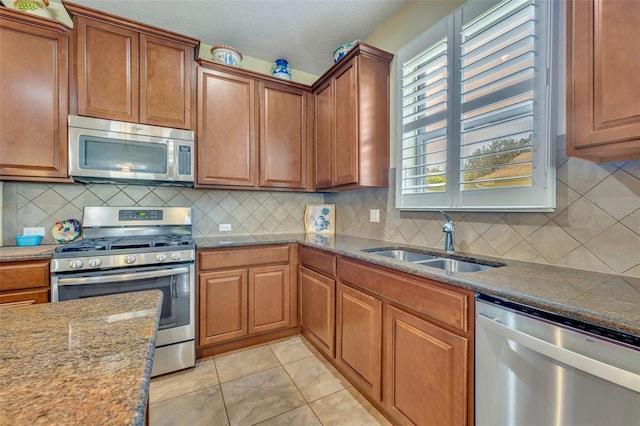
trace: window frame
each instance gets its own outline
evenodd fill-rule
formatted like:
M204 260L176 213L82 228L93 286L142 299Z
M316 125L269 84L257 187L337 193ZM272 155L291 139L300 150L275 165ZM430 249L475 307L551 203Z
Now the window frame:
M462 191L460 183L460 174L461 74L461 29L465 23L470 22L503 2L495 0L491 1L469 1L398 50L396 57L396 87L398 116L396 130L396 187L395 208L402 210L432 211L444 209L456 211L545 212L555 211L556 196L555 140L557 136L558 99L556 87L560 87L558 69L558 51L559 31L557 2L535 0L536 14L535 38L546 35L541 46L536 46L535 52L543 61L545 72L534 74L534 119L539 122L534 128L534 138L532 150L532 175L533 185L528 187L512 187ZM402 103L403 63L426 51L443 38L446 31L448 72L447 89L447 111L446 192L403 194L403 107ZM541 62L537 58L536 67ZM539 102L542 97L543 105Z

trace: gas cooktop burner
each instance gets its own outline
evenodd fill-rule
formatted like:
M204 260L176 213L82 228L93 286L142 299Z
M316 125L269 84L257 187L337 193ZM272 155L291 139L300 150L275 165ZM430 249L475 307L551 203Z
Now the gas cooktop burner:
M167 236L137 237L129 237L107 238L81 240L56 248L55 253L85 252L104 251L129 249L144 248L153 248L187 246L193 246L193 240L189 237L178 235L171 235Z

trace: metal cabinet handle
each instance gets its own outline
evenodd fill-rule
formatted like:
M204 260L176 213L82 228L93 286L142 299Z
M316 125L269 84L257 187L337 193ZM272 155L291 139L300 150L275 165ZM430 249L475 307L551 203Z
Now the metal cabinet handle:
M479 313L476 316L476 320L479 325L491 331L517 343L531 350L600 378L634 391L640 393L640 375L602 362L558 346L504 325L493 319Z
M118 281L128 281L141 279L175 275L189 272L189 268L185 267L156 271L114 275L76 278L59 278L58 282L58 286L93 284L104 283Z

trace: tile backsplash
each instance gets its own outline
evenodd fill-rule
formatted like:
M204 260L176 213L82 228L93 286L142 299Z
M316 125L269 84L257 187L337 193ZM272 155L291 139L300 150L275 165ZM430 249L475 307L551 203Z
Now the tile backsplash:
M334 194L246 191L196 190L191 188L96 184L92 185L64 185L5 182L3 192L3 245L15 245L14 237L26 226L42 226L47 230L43 243L53 242L49 231L57 220L72 218L81 219L82 207L93 205L128 206L193 206L194 236L259 234L304 232L303 217L305 204L328 202L336 204L336 226L339 233L428 247L442 248L444 244L443 219L439 213L399 211L395 207L395 170L391 169L390 189L363 190ZM564 157L564 146L559 146L557 153L557 207L554 213L497 213L453 212L456 250L473 253L640 277L640 160L615 163L595 164L578 159ZM380 209L380 223L369 223L369 209ZM219 223L230 223L233 230L229 233L217 231Z
M456 250L478 254L640 277L640 160L616 163L596 164L564 156L564 145L557 150L557 207L554 213L497 213L453 212ZM337 232L355 236L361 236L427 247L444 248L444 236L441 228L446 221L440 213L400 211L394 208L395 198L395 169L391 169L390 188L325 195L325 202L336 204L336 220ZM380 209L380 223L369 223L369 209Z
M305 204L322 203L323 194L278 192L248 191L200 190L190 188L159 186L93 184L85 185L19 183L5 182L3 192L3 245L15 246L15 236L21 234L23 227L45 227L46 233L41 244L54 243L50 231L56 221L72 218L81 220L83 206L191 206L192 210L195 236L259 234L304 232L303 219ZM222 223L232 224L232 232L218 232L218 225Z

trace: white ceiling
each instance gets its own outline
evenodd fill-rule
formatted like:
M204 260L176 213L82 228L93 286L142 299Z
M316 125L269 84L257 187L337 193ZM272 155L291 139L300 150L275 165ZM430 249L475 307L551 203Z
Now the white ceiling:
M355 40L364 40L382 23L396 12L408 0L69 0L71 2L169 30L195 38L209 45L224 44L234 47L246 55L271 62L278 58L287 59L292 68L317 75L323 74L333 63L332 54L334 49L341 44Z

